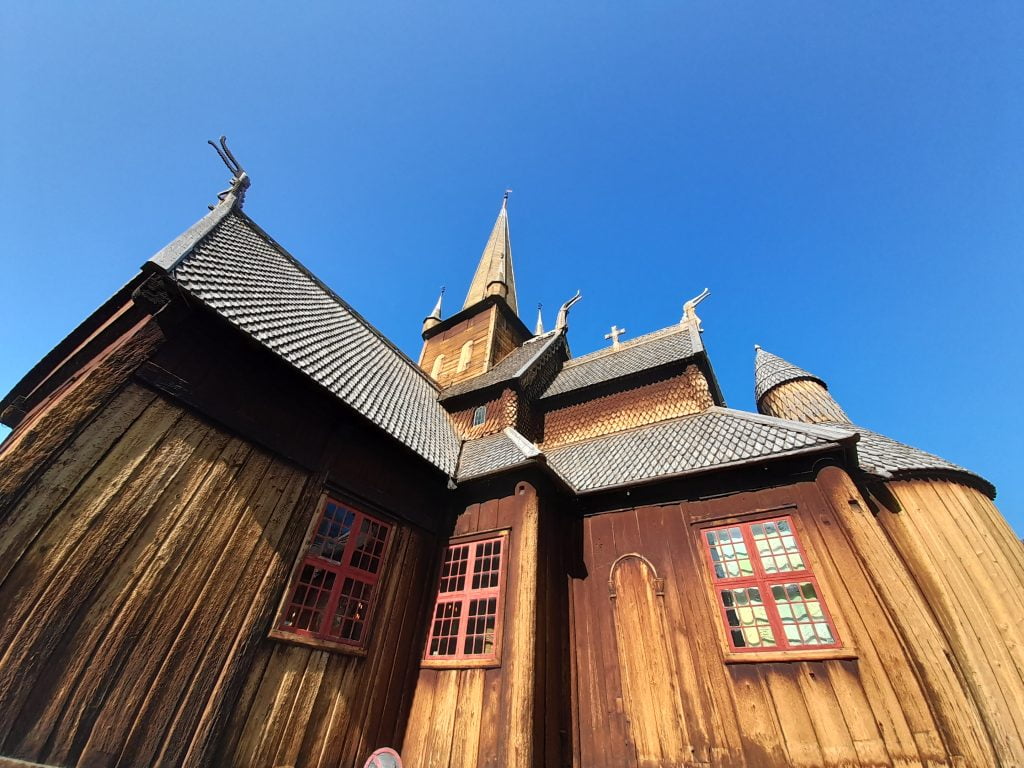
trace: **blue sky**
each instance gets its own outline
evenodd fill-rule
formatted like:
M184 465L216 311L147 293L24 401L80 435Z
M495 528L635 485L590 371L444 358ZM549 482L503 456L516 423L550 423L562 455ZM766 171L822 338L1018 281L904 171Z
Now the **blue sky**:
M511 187L510 217L521 307L529 325L540 301L550 324L560 302L580 288L585 298L573 311L570 341L575 354L599 348L611 324L628 329L624 339L677 322L683 301L709 286L713 296L702 305L706 342L729 405L751 409L754 343L822 376L854 420L976 470L997 484L1002 512L1024 533L1024 485L1020 470L1022 344L1018 336L1024 280L1024 7L1019 3L744 3L695 1L628 3L302 3L109 3L6 2L2 8L0 159L0 390L8 391L22 374L163 245L204 213L227 175L205 140L223 133L254 180L245 208L256 220L415 359L420 323L442 284L449 286L447 311L459 306L506 187Z

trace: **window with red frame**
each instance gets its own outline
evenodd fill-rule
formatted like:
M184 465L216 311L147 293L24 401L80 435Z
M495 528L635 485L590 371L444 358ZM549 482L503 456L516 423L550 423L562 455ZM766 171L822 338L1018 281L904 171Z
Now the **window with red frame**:
M800 543L791 517L773 519L706 529L702 531L705 552L710 564L718 604L732 650L740 652L838 647L840 643L818 585Z
M391 525L352 508L329 497L323 505L309 548L301 563L278 629L301 636L322 639L359 647L365 644Z
M497 656L497 638L500 631L501 590L504 572L506 536L498 536L490 538L454 544L448 547L442 567L438 594L433 614L425 655L425 660L495 660Z

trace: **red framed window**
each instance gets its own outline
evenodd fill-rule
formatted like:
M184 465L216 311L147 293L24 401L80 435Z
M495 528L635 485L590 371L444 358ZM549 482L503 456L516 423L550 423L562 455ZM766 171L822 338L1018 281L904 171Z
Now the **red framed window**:
M502 592L507 552L507 535L503 535L452 544L447 548L442 566L437 599L434 607L424 660L497 660L501 628Z
M312 534L310 545L298 568L278 629L295 635L326 640L357 647L364 647L375 601L377 588L392 526L332 498L327 498L324 502Z
M800 542L791 517L777 518L704 529L701 533L712 576L717 601L731 649L738 652L840 647L840 642L823 597Z

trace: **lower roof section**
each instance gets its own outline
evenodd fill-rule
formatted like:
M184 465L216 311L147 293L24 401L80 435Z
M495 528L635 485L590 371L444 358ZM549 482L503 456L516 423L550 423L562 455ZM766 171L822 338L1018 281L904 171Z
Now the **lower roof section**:
M684 475L732 465L736 466L804 452L831 449L856 442L856 434L852 431L829 426L807 425L716 406L699 413L575 443L559 446L546 451L548 465L580 494Z

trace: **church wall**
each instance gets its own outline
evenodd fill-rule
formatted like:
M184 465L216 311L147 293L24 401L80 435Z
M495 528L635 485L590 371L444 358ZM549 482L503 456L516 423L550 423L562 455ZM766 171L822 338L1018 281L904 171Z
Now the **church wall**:
M481 424L473 427L473 418L476 410L476 406L451 413L451 417L459 434L465 439L474 439L499 432L507 427L516 427L520 408L519 396L511 389L506 387L498 396L478 405L486 406L487 411L486 420Z
M566 719L567 653L565 575L560 543L566 538L554 529L559 525L550 504L539 502L534 486L522 481L512 494L469 505L457 520L454 536L510 528L510 554L505 591L500 666L480 668L421 668L402 750L403 760L409 766L520 766L561 765L561 754L568 749L569 733Z
M878 511L873 530L862 532L873 561L881 551L907 564L909 570L900 574L906 585L895 582L884 561L876 563L878 588L893 607L893 617L920 660L935 708L948 721L951 738L965 755L977 755L978 765L992 752L987 764L1016 765L1024 763L1024 651L1019 639L1024 625L1024 547L989 499L976 490L949 480L890 480L875 497ZM851 490L834 481L833 492L838 506ZM851 507L849 516L865 520L865 511ZM926 610L929 617L916 616Z
M824 387L818 382L804 379L786 382L768 391L762 398L759 404L759 410L763 413L777 417L810 423L818 423L831 421L848 422L849 418Z
M571 581L574 719L578 735L573 762L579 766L726 765L730 766L915 765L989 766L995 764L979 713L958 682L956 666L941 654L933 619L918 605L904 627L896 618L897 607L880 594L878 580L885 572L894 590L909 590L904 601L915 596L905 565L891 559L893 548L880 548L862 540L868 519L859 519L859 533L851 537L850 503L844 498L838 512L826 480L708 500L643 507L585 517L582 546L586 574ZM736 661L728 652L697 529L703 523L754 519L791 514L843 645L842 649L755 654ZM920 623L921 644L908 643L907 631ZM923 655L929 642L936 656Z
M550 411L544 415L544 446L550 446L590 438L626 429L703 411L714 404L706 379L696 365L689 365L681 375Z

